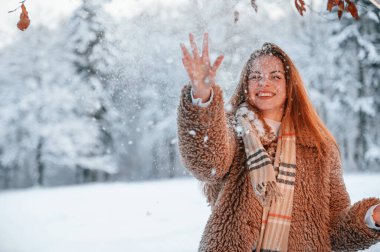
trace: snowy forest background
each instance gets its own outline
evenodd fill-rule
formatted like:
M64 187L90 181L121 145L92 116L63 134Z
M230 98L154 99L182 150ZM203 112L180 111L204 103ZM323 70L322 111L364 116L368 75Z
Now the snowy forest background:
M147 1L129 1L139 4L133 11L120 0L67 1L74 7L68 14L55 19L53 26L38 13L38 9L29 8L31 25L27 30L6 38L5 26L0 27L0 189L75 184L96 181L131 181L190 176L181 164L178 152L176 130L176 112L181 88L188 80L181 62L180 42L188 42L188 33L193 32L200 42L203 32L209 31L211 59L222 53L225 57L217 77L217 82L223 87L227 101L237 83L241 69L250 53L265 41L277 43L293 58L303 77L311 98L320 115L340 144L345 172L380 172L380 41L380 10L364 0L357 3L361 19L356 21L346 13L339 22L335 13L329 14L325 11L325 2L309 1L306 15L301 17L289 1L259 1L257 14L246 0L222 1L218 0ZM19 14L7 14L9 18Z

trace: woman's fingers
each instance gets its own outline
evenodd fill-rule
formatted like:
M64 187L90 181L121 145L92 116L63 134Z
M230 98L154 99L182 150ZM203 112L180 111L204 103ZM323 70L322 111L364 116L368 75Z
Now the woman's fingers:
M185 59L189 61L190 62L194 61L193 60L193 58L192 58L190 53L189 53L187 49L184 45L184 44L181 43L180 46Z
M191 47L193 51L193 55L196 62L199 62L200 57L199 54L196 44L194 40L194 37L192 33L190 33L189 36Z
M203 48L202 52L202 56L203 62L209 65L210 65L208 47L208 33L205 33L204 36L203 40L203 44L202 48Z
M225 56L222 55L218 56L213 65L211 69L211 71L215 74L222 62L224 58L224 57Z
M225 56L221 55L219 56L218 56L213 65L210 69L209 71L210 81L211 79L211 83L212 85L215 81L216 72L221 64L224 58L224 57Z
M184 45L184 44L181 43L180 46L182 50L184 58L183 56L182 60L183 64L186 70L191 81L194 82L194 65L193 67L194 61L187 49Z
M220 66L223 60L224 56L220 55L215 61L213 65L210 64L208 38L208 33L205 33L203 37L202 51L202 55L200 57L198 49L194 40L194 35L190 32L189 37L193 55L192 56L182 42L180 45L184 56L182 60L184 66L189 76L193 86L197 87L200 82L206 85L211 85L214 83L216 72Z
M192 81L194 80L193 67L193 60L190 54L184 45L181 42L180 46L182 50L184 57L182 59L183 64L189 76L189 77Z

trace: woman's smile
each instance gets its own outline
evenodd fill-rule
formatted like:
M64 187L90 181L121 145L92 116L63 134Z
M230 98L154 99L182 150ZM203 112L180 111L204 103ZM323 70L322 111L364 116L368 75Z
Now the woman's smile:
M264 91L260 91L262 92L258 92L256 95L258 98L259 99L267 100L273 98L276 94L272 92Z

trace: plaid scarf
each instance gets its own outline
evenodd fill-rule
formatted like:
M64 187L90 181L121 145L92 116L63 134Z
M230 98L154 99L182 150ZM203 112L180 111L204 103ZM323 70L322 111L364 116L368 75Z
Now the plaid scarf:
M296 172L296 139L294 129L291 125L281 125L274 162L274 167L268 155L261 142L259 137L266 133L261 132L263 128L262 122L254 112L250 110L245 102L236 111L236 117L238 125L238 133L243 139L247 160L247 166L254 192L261 203L263 207L262 221L259 239L255 247L256 251L264 251L269 252L282 251L287 251L287 247L291 220L295 178Z

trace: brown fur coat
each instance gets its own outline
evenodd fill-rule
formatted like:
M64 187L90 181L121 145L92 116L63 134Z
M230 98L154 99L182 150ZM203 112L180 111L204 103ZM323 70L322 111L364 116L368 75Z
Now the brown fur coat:
M200 244L199 251L251 252L253 246L258 238L261 222L262 208L253 191L247 169L242 168L246 159L243 143L237 139L230 118L226 116L221 88L217 85L213 87L214 97L210 105L206 109L192 104L190 93L191 87L188 85L183 88L178 109L178 125L179 147L182 160L185 166L196 178L204 183L204 192L212 211L203 233ZM321 160L316 158L316 148L311 140L296 146L297 168L291 227L288 245L288 251L354 251L366 248L380 241L380 231L372 230L365 225L364 218L367 210L373 205L380 203L380 199L374 198L364 199L351 206L349 197L343 180L340 156L338 148L333 144L326 150L328 154L326 158Z

